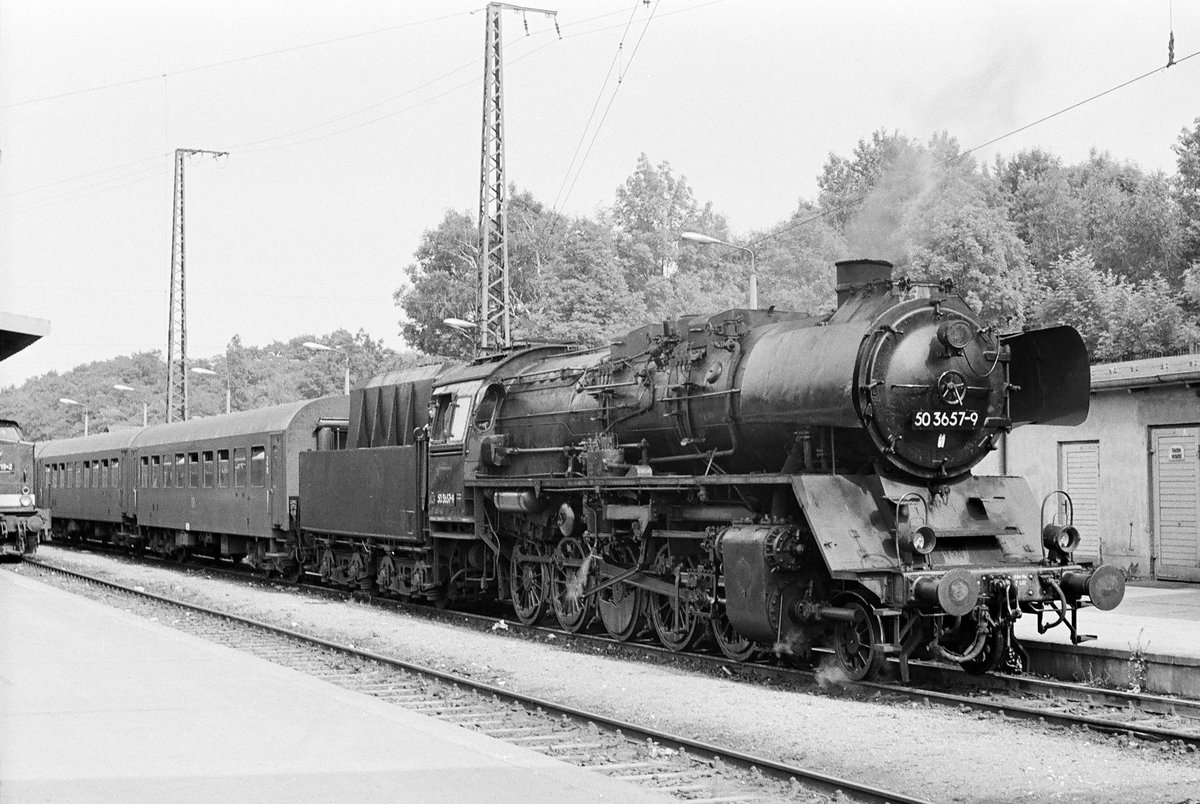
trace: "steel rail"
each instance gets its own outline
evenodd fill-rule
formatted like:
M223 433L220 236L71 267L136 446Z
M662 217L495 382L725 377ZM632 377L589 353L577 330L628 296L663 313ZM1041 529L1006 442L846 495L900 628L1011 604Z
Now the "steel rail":
M754 662L738 662L722 656L693 652L675 652L657 644L618 641L607 635L570 632L551 626L526 626L504 618L470 612L444 610L337 587L299 583L296 588L332 597L350 598L389 608L422 614L445 621L455 618L475 621L478 628L488 630L502 619L510 632L535 636L553 635L558 640L605 647L629 656L654 656L658 661L689 662L774 681L817 684L816 671ZM866 693L883 693L916 702L960 709L964 707L1024 720L1042 721L1055 725L1081 727L1153 741L1177 741L1200 748L1200 723L1195 731L1179 731L1158 726L1059 711L1015 702L996 701L939 690L927 685L903 685L877 681L841 681L838 688ZM1059 680L1001 674L974 676L955 669L916 661L914 669L932 675L932 683L966 684L982 695L1027 692L1055 700L1126 710L1131 707L1141 712L1167 716L1176 715L1200 720L1200 702L1077 684ZM255 578L250 574L216 566L204 565L204 569L244 580Z
M755 769L783 780L794 778L826 794L835 795L839 792L865 804L930 804L929 801L733 749L722 747L519 692L397 658L358 649L247 617L151 593L26 557L26 562L40 568L123 593L238 623L301 642L450 683L521 705L530 709L540 709L586 723L593 723L606 729L696 754L704 754L741 767Z

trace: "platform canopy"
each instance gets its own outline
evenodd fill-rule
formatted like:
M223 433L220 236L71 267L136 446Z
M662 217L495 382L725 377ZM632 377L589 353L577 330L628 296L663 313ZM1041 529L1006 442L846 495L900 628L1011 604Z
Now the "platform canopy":
M0 362L32 344L49 333L51 324L48 320L22 316L0 311Z

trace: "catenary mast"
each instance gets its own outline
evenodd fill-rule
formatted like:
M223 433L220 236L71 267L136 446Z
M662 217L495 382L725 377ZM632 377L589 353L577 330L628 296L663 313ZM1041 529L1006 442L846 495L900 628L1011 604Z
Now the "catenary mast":
M198 149L175 149L170 301L168 343L168 370L166 422L188 419L188 392L186 342L186 296L184 236L184 164L186 157L193 155L227 156L227 152L220 152Z
M507 241L507 193L504 151L503 72L501 25L501 12L505 10L539 13L554 18L556 11L494 2L488 4L486 11L482 142L479 227L480 233L477 292L477 347L482 351L511 347L510 290Z

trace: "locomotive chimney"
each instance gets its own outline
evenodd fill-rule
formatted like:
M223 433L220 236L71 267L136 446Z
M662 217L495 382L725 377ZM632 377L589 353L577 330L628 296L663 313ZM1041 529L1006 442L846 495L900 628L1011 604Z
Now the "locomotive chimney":
M892 263L883 260L861 259L836 261L836 281L837 303L839 308L857 289L875 282L890 280L893 267Z

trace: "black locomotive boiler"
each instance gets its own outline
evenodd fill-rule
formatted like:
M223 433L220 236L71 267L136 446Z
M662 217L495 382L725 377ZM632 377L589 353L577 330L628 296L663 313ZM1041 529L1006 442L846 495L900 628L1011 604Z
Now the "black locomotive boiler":
M985 325L947 284L896 279L885 261L839 262L836 311L817 317L781 311L738 309L636 329L608 348L529 347L377 378L352 393L347 450L300 453L299 527L292 562L335 583L430 600L507 597L521 622L533 623L550 613L571 632L596 623L621 640L651 629L666 647L683 651L709 635L729 657L744 659L761 650L802 652L828 644L851 678L871 677L888 658L934 657L977 672L1022 663L1012 624L1023 614L1072 631L1079 607L1114 608L1124 596L1124 577L1116 567L1077 564L1071 555L1080 534L1020 477L972 475L973 468L1012 426L1081 423L1088 411L1088 356L1079 335L1069 326L1004 335Z

